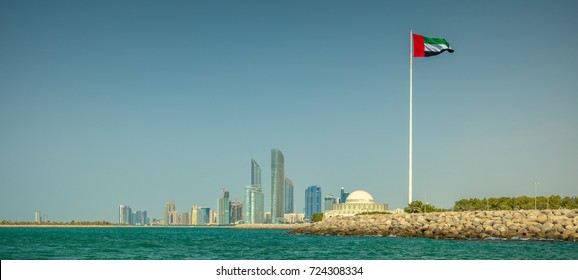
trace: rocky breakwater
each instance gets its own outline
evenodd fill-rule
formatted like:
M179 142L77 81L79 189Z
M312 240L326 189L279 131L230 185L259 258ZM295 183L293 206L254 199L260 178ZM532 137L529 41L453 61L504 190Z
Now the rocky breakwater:
M488 238L511 239L548 239L570 241L578 241L578 209L570 210L541 210L450 212L403 214L378 214L374 215L340 216L332 217L310 225L293 230L292 234L307 234L353 236L383 236L422 237L440 239L484 239Z

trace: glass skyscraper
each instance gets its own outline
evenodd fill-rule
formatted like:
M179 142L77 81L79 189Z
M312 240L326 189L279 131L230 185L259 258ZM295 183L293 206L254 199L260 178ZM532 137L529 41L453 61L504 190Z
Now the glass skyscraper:
M289 178L285 178L284 195L284 201L285 213L295 213L294 208L294 187L293 183Z
M139 211L133 212L133 215L131 224L136 225L146 225L147 223L147 211L137 210Z
M310 186L306 189L305 194L305 218L310 219L311 219L312 215L317 213L321 213L322 196L321 192L321 188L315 185L314 186Z
M163 216L163 224L166 225L174 224L173 218L172 216L175 211L176 211L175 204L174 200L170 201L165 201L165 206Z
M198 224L201 225L206 225L210 223L211 222L210 217L211 208L200 208L199 210L199 214L198 218L199 218Z
M349 194L348 192L345 192L344 187L341 187L340 198L339 204L340 203L345 203L346 200Z
M226 225L230 224L229 201L229 192L227 191L223 191L223 196L218 199L218 219L217 223L221 225Z
M251 185L245 187L245 196L244 215L244 219L246 224L258 224L263 223L264 201L264 196L262 191L261 182L261 169L257 163L253 158L251 161Z
M251 162L251 185L257 185L261 186L261 169L260 167L254 159L252 159Z
M126 205L120 205L119 210L119 224L131 224L131 214L132 214L130 206Z
M330 194L329 194L325 196L324 201L324 205L323 210L325 211L329 210L333 210L333 205L337 204L337 198Z
M271 219L272 223L281 223L284 219L284 178L284 159L283 155L280 150L276 149L272 149L271 152L271 215Z
M236 223L241 222L244 220L243 203L242 203L238 201L231 201L229 204L229 213L230 221L229 219L230 224L238 224Z

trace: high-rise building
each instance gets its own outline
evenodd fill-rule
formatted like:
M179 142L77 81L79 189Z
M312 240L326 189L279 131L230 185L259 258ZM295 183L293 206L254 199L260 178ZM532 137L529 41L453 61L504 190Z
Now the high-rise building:
M175 204L174 200L170 201L166 201L165 204L163 220L164 225L168 225L175 224L176 221L173 218L174 214L171 212L175 212L176 211Z
M272 149L271 152L271 219L271 223L282 223L284 219L284 178L285 180L284 171L284 159L283 155L281 151L277 149Z
M171 211L169 214L170 225L179 225L180 223L180 217L178 211Z
M191 225L198 225L199 223L199 208L197 205L193 205L192 204L190 217L191 221Z
M284 200L285 214L290 213L294 213L294 187L293 183L290 179L286 177L285 179L284 194Z
M127 205L120 205L119 208L119 224L130 225L136 225L143 226L148 224L147 211L137 210L139 211L132 211L131 207ZM45 215L45 220L47 219Z
M119 210L119 224L131 224L131 220L132 212L130 206L126 205L120 205Z
M129 207L131 206L125 206L124 210L125 210L124 216L125 218L126 224L130 224L132 219L132 213L133 213L131 208Z
M134 213L133 222L132 224L135 225L143 225L145 224L143 215L143 211L137 210L139 211L132 212Z
M315 185L308 187L305 192L305 218L311 219L312 215L317 213L321 213L321 199L322 195L321 192L321 188Z
M254 159L252 159L251 162L251 185L257 185L261 186L261 169L260 167Z
M218 199L218 213L217 224L222 225L226 225L230 224L229 196L229 192L227 191L223 191L223 196Z
M259 185L245 186L245 191L244 220L246 224L260 224L264 222L263 218L264 206L264 195Z
M42 218L41 213L39 210L35 210L35 223L40 223L42 222Z
M149 220L147 211L142 211L142 225L147 225L149 224Z
M251 161L251 185L245 187L244 220L246 224L258 224L263 223L264 199L264 195L262 191L261 178L261 169L257 163L253 158Z
M136 215L137 215L136 211L131 211L130 220L129 224L134 225L136 224L136 217L137 219Z
M190 213L188 212L182 212L180 216L180 224L183 225L190 225Z
M210 215L209 224L213 225L216 224L217 224L217 215L216 211L212 210L210 210L209 215Z
M169 201L165 201L165 203L163 213L163 223L164 225L168 225L169 223L169 205L170 205Z
M339 204L340 203L345 203L347 198L349 194L348 192L345 192L343 187L341 187L340 198Z
M324 204L323 211L333 210L333 205L337 204L337 198L330 194L329 194L325 196L324 200Z
M238 201L231 201L229 204L229 217L230 215L229 222L232 224L236 224L243 221L244 220L243 215L243 203L242 203Z
M198 224L201 225L206 225L210 223L210 217L211 209L209 208L200 208L199 211L199 220Z

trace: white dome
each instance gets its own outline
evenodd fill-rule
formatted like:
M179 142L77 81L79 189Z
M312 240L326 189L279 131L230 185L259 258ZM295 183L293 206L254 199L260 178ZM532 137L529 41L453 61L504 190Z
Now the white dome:
M374 199L373 199L372 195L365 191L361 190L357 190L349 194L347 198L346 199L345 203L374 203Z

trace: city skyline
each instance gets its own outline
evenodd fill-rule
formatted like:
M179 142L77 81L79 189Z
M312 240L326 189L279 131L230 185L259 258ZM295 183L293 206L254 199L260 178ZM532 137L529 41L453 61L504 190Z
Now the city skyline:
M250 158L262 165L264 209L270 210L270 149L277 148L286 156L285 176L290 177L296 190L294 210L299 213L305 206L302 191L308 185L322 186L323 191L337 196L341 186L351 192L362 188L393 209L406 207L408 194L409 76L410 30L428 37L448 39L456 52L413 61L413 198L447 209L463 198L576 195L578 176L578 82L575 78L578 60L575 53L578 1L497 1L469 2L450 0L442 4L425 1L398 2L376 1L231 1L111 1L0 1L0 156L0 220L33 221L36 208L53 220L118 221L119 204L149 210L148 217L164 218L163 202L173 199L187 210L192 202L214 209L223 187L228 189L232 200L244 201ZM445 20L431 21L431 14ZM536 38L548 44L536 45Z
M263 203L263 199L264 195L261 189L261 169L255 159L251 159L251 185L245 187L245 204L238 201L231 201L229 197L230 192L223 188L222 195L218 197L216 205L215 219L214 224L221 225L225 225L234 224L237 220L247 224L272 223L286 222L286 214L303 214L306 218L308 211L318 211L317 214L328 209L326 205L321 210L320 197L320 189L316 186L310 186L305 188L306 194L304 211L294 211L293 201L294 199L294 183L286 176L284 180L284 199L285 203L284 208L283 219L276 222L272 220L268 221L264 218ZM210 207L200 207L196 204L192 204L190 212L184 211L180 213L176 207L175 200L166 200L164 206L163 219L152 218L158 221L163 225L195 225L204 224L199 218L199 210L204 208L211 209ZM143 211L132 211L130 206L126 205L120 205L118 224L123 224L140 225L149 224L149 222L134 222L131 215L141 216ZM312 187L319 190L319 193L311 198L319 201L313 208L307 198L307 193ZM277 168L280 162L276 162L278 158L282 159L282 153L277 149L272 149L272 160L272 168ZM349 193L345 192L343 187L340 188L341 197L346 197ZM144 218L137 218L138 221L147 221L147 211L144 211ZM333 197L333 204L337 203L337 199L330 194L326 197ZM243 219L236 219L240 215L239 211L243 212ZM36 209L35 214L35 222L40 212ZM234 206L241 207L241 210L232 210ZM235 219L231 218L233 216L232 211L235 211Z

